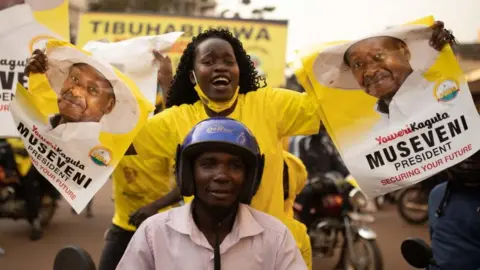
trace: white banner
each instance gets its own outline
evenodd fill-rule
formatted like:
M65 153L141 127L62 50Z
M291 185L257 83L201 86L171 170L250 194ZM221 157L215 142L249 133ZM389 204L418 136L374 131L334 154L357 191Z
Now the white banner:
M111 43L107 43L100 41L91 41L86 44L83 49L90 52L95 56L108 62L133 80L148 100L155 104L157 89L157 77L158 65L154 58L152 51L158 50L165 54L170 49L176 41L184 32L173 32L162 35L138 37L117 42Z
M50 38L60 38L60 35L45 26L46 22L37 20L34 15L47 13L52 17L58 19L58 24L68 23L68 10L60 8L65 5L64 0L27 0L26 3L18 4L19 1L6 1L12 3L3 9L0 9L0 115L0 137L18 137L18 133L10 113L9 108L10 102L14 99L17 82L28 88L28 77L24 73L28 58L35 49L44 47L46 40ZM6 6L2 2L2 7Z
M49 182L59 190L66 200L79 213L108 179L141 127L145 124L149 114L155 107L143 96L133 81L107 63L68 43L56 40L50 40L47 45L46 53L48 66L45 74L31 73L28 92L20 83L17 88L17 94L10 107L16 126L35 167Z
M325 48L311 57L305 57L302 62L316 91L323 110L323 122L339 149L346 165L362 189L370 196L377 196L416 183L458 163L470 156L480 149L480 119L466 81L453 53L448 45L441 51L435 50L429 43L433 31L428 25L403 25L351 42L345 42Z

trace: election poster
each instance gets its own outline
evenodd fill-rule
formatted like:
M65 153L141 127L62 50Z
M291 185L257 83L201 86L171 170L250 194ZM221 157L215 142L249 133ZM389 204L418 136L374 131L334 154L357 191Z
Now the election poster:
M80 16L78 32L77 45L83 47L88 41L106 39L112 42L139 36L159 35L172 32L184 32L175 44L169 54L175 71L184 50L193 37L208 29L215 28L227 29L242 42L243 46L252 59L258 72L267 78L269 85L279 87L285 83L284 75L287 39L287 21L253 20L228 19L216 18L189 17L166 15L160 15L112 13L85 13Z
M339 150L345 163L363 191L370 196L374 197L421 181L464 160L480 149L480 120L464 75L449 45L438 51L429 44L432 33L433 17L427 17L412 23L395 27L354 41L330 43L326 46L321 46L315 51L301 55L301 69L296 71L309 94L315 95L322 107L321 114L323 122Z
M133 80L146 98L154 105L157 97L157 85L158 63L155 59L153 53L153 49L162 53L168 53L176 41L182 34L182 32L172 32L163 35L138 37L116 42L91 41L83 46L83 50L90 52L94 56L106 61Z
M24 72L27 59L35 49L44 46L46 41L50 38L65 39L69 39L69 29L68 0L17 0L13 1L1 1L0 6L0 88L0 121L1 125L0 132L0 137L18 137L18 133L16 130L13 120L9 111L9 105L15 96L15 91L17 82L27 89L28 85L28 79Z
M133 81L106 62L93 56L89 53L75 47L67 42L50 39L46 46L46 72L30 74L28 91L19 82L16 97L9 106L16 126L35 167L52 185L56 187L77 212L81 212L88 202L107 180L142 126L146 123L148 115L155 107L144 97Z

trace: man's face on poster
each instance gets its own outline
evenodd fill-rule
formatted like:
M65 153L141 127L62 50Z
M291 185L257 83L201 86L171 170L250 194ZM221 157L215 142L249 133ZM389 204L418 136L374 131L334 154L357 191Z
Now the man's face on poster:
M58 102L59 112L62 118L67 122L99 122L104 115L110 113L115 105L115 97L112 85L98 70L87 64L82 63L73 65L70 69L68 78L64 82L61 92L58 98Z
M390 37L374 37L362 40L349 47L344 57L345 62L350 68L359 85L364 89L366 93L377 98L392 98L399 89L412 70L410 63L410 52L406 44L402 41L398 39Z
M3 10L14 6L19 4L23 4L26 2L23 0L0 0L0 10Z

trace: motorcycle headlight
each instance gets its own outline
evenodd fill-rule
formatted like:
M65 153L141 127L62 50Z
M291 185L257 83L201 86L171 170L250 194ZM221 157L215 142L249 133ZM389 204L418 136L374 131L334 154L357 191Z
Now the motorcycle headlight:
M368 199L366 195L360 190L356 188L354 188L350 191L349 196L350 202L354 208L362 210L366 208L368 203Z

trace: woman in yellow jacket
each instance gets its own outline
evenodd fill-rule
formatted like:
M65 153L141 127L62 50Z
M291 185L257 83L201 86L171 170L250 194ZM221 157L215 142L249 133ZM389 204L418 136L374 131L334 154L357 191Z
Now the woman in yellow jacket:
M312 253L310 239L308 235L306 226L294 218L293 210L293 206L295 198L301 191L305 185L307 178L307 171L302 161L292 154L286 151L283 152L284 160L284 176L283 180L284 184L284 204L286 217L283 221L293 234L299 249L309 269L312 270Z

